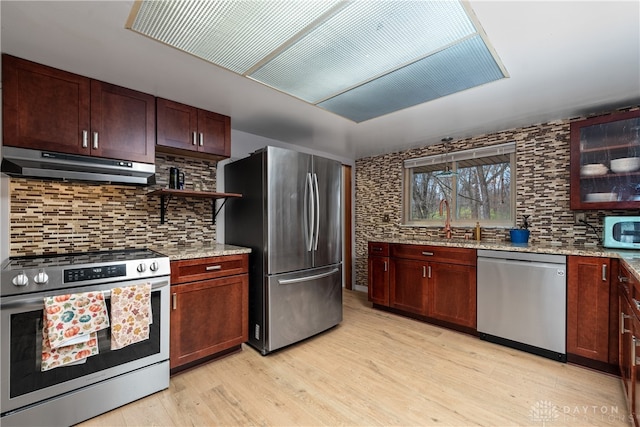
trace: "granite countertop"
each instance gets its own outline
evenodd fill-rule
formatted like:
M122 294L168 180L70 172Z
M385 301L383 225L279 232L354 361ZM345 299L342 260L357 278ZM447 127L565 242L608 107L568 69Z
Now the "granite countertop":
M605 248L601 246L591 245L555 245L539 243L530 243L522 245L505 242L480 241L456 239L434 239L416 240L384 238L370 240L381 242L405 244L412 244L455 247L465 248L540 253L566 255L572 255L602 257L618 258L623 260L627 265L635 276L640 280L640 251L628 250L618 250Z
M149 248L169 257L171 261L201 258L217 256L221 256L243 254L247 254L251 252L250 248L218 243L213 243L209 244L198 244L187 246L178 245L168 246L156 245Z

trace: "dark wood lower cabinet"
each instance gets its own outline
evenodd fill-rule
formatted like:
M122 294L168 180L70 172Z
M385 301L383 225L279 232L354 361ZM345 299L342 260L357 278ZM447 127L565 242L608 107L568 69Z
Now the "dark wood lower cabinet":
M427 263L415 260L399 259L392 258L390 264L390 307L416 314L426 316L428 315L428 292L427 290L428 282L427 273L428 267Z
M469 332L476 332L476 251L472 249L440 247L421 245L392 244L376 242L369 242L369 300L378 308L385 308L391 311L412 316L420 319ZM389 268L387 273L384 269L387 259Z
M368 260L368 269L369 273L368 278L368 299L375 304L389 306L389 258L387 257L371 256Z
M432 263L431 268L431 282L429 300L429 316L450 323L476 329L477 324L476 307L476 267L472 266L440 263Z
M190 260L177 262L173 269L184 272L186 277L204 277L204 279L173 285L171 287L170 348L170 366L172 373L233 350L239 349L241 344L248 340L248 276L246 268L246 256L237 256L208 258L203 262ZM225 268L229 272L241 269L242 273L225 276ZM212 274L214 278L206 278Z

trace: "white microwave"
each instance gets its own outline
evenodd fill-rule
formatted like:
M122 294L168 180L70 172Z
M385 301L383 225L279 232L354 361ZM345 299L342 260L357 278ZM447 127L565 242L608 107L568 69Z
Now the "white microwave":
M640 216L606 216L604 219L603 234L603 246L609 248L640 249Z

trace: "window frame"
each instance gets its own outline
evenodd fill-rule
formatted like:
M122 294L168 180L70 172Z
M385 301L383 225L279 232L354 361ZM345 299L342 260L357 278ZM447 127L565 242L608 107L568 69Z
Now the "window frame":
M509 155L510 171L511 178L509 189L511 197L509 202L511 215L511 220L461 219L456 218L456 203L458 191L457 175L452 176L452 196L448 198L451 212L451 225L457 227L474 227L478 221L482 227L503 228L511 228L515 226L516 222L516 142L510 142L499 144L471 149L416 158L408 159L403 162L403 181L402 224L406 226L441 227L443 222L442 218L432 219L412 220L410 217L411 213L413 173L414 169L424 166L436 167L441 165L443 171L446 165L450 165L450 169L457 174L458 163L467 160L484 158L502 155Z

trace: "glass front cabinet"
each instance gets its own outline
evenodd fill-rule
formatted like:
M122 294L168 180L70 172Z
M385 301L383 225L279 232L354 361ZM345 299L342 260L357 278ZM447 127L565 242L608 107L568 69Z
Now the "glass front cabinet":
M640 111L626 112L596 117L571 123L570 128L571 154L571 188L570 205L572 210L623 209L640 209Z

